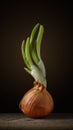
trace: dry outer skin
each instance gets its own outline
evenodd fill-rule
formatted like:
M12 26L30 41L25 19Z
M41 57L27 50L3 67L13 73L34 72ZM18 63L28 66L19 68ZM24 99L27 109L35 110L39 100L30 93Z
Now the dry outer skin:
M32 118L35 118L42 117L46 116L52 112L54 107L54 103L51 95L46 89L43 85L37 82L35 82L34 85L34 87L29 90L23 97L19 105L19 107L23 113Z

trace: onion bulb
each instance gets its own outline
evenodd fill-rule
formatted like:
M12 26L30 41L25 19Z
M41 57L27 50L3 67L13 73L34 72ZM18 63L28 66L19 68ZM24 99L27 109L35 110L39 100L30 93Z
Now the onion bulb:
M26 41L24 40L23 39L21 48L23 59L26 65L26 67L24 68L34 79L34 84L32 88L25 93L19 104L19 107L21 111L29 117L33 118L37 118L44 117L48 115L52 112L54 107L54 103L53 99L51 95L47 90L47 84L46 75L46 71L45 66L41 57L40 52L41 43L43 35L44 29L43 25L40 25L39 23L35 25L29 37L27 37ZM37 32L37 30L38 31L38 35ZM36 35L37 34L37 37Z
M37 83L35 83L34 87L29 90L23 97L21 101L19 106L23 113L32 118L35 118L42 117L46 116L52 112L54 104L53 100L51 95L41 83L40 85L37 81Z

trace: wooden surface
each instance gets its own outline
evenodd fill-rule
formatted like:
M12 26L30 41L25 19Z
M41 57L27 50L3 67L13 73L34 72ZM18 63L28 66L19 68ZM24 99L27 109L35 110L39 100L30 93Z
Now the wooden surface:
M49 117L38 119L32 119L27 117L21 113L8 113L10 114L6 113L8 114L4 113L1 113L0 116L0 130L73 130L73 114L68 113L64 114L58 113L59 114L55 114L53 113L48 116Z

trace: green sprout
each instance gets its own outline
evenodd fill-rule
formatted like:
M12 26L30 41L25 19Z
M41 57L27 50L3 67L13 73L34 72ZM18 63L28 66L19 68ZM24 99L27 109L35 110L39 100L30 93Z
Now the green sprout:
M42 84L46 87L47 83L46 78L46 72L45 67L43 61L41 57L40 50L41 52L41 44L43 36L44 30L44 29L43 25L40 25L39 23L35 25L29 37L27 37L26 42L24 39L22 42L21 48L23 59L26 65L26 67L24 68L28 73L32 75L35 80L36 81Z

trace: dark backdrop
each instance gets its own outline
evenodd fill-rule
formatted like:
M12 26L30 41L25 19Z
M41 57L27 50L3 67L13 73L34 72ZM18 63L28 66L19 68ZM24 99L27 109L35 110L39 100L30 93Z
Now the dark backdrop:
M22 58L21 51L21 44L22 40L26 38L30 33L35 24L39 22L40 23L44 25L45 30L43 39L42 43L41 54L46 68L47 76L47 80L48 84L47 89L52 95L55 103L54 111L52 112L73 112L73 54L72 56L73 48L73 14L72 7L73 9L72 3L66 1L52 2L52 3L40 1L18 2L14 1L7 1L7 2L3 0L0 3L1 14L0 19L1 26L0 29L1 33L0 50L0 112L21 112L18 107L19 103L25 92L29 90L33 85L33 78L25 72L24 67L25 65Z

